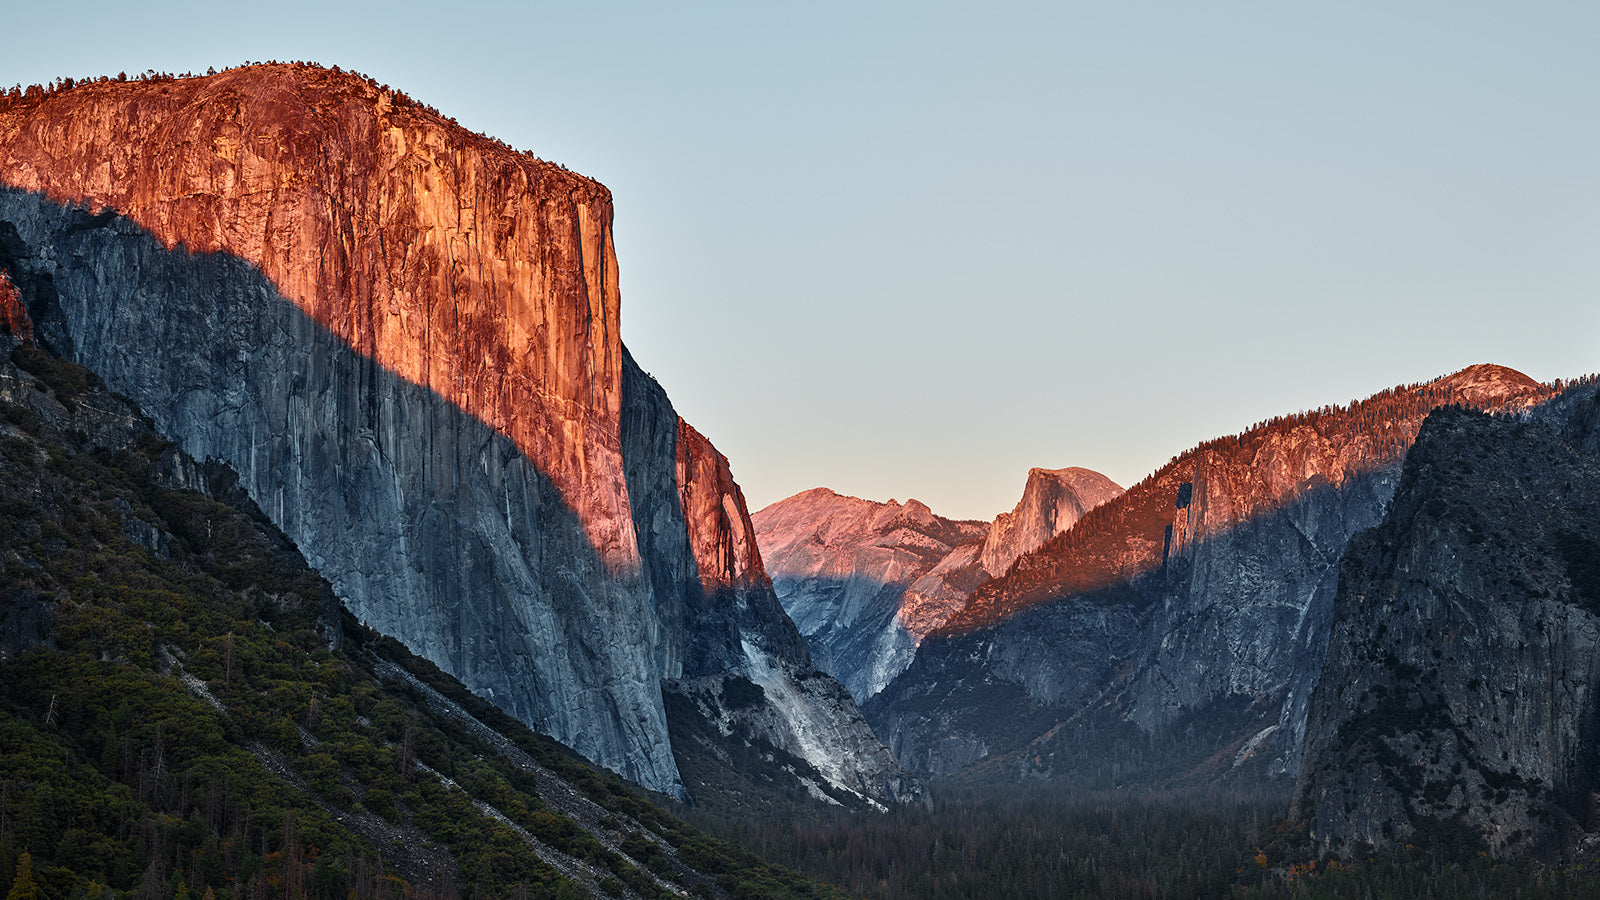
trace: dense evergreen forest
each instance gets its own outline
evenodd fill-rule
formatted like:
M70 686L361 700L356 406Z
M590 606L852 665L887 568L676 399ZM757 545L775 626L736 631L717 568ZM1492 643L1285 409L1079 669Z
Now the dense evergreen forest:
M10 898L193 898L334 898L833 897L840 895L693 830L618 780L516 722L404 648L356 623L299 553L237 490L226 467L197 465L155 434L135 410L78 367L0 335L0 888Z
M933 786L932 808L902 808L878 815L839 812L784 822L737 821L688 812L689 820L770 860L859 895L890 900L985 900L991 898L1324 898L1346 900L1485 897L1556 898L1600 896L1600 870L1580 863L1554 865L1490 860L1475 836L1441 827L1410 845L1351 859L1317 859L1303 831L1286 824L1287 797L1263 793L1083 793L1049 786L971 788L944 782Z

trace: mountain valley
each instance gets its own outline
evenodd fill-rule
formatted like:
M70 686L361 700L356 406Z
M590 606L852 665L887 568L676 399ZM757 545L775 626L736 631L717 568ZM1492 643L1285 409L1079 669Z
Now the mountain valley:
M1492 363L1265 422L1194 446L1126 489L1090 468L1030 469L1015 508L989 522L943 518L919 500L875 502L816 487L750 513L730 462L623 345L611 191L598 182L469 130L400 91L339 67L268 62L203 76L68 80L0 98L0 886L51 898L927 897L1566 896L1593 889L1600 839L1600 389L1594 376L1547 384Z

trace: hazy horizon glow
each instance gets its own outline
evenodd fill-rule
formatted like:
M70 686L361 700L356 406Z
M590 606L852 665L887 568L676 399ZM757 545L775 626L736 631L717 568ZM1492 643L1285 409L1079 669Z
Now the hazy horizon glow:
M1494 361L1544 381L1600 370L1600 54L1600 9L1576 4L1360 3L1316 11L1238 4L1004 4L975 11L951 4L827 4L771 10L730 4L592 6L464 2L445 17L435 5L283 3L261 18L182 1L155 10L97 1L8 10L13 45L0 67L0 86L152 69L182 73L258 60L309 60L360 70L477 129L604 182L615 194L624 340L686 418L728 455L752 510L816 485L875 500L918 498L949 518L989 518L1016 503L1029 467L1087 466L1127 487L1194 444L1267 419Z

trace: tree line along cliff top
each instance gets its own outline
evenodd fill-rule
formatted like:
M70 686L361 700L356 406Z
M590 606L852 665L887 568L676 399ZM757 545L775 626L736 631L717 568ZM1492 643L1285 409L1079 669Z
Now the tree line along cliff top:
M1453 404L1481 410L1521 410L1553 396L1570 383L1541 384L1521 373L1500 366L1480 365L1437 379L1390 388L1348 405L1332 405L1266 420L1238 433L1209 440L1179 455L1116 498L1088 512L1073 528L1059 535L1035 552L1022 557L1005 573L983 584L941 631L945 634L959 634L995 625L1028 608L1073 596L1089 594L1150 572L1162 563L1168 525L1173 521L1180 486L1193 480L1199 466L1247 472L1248 494L1233 499L1252 516L1266 513L1294 496L1294 490L1270 485L1261 473L1250 470L1265 449L1307 429L1330 448L1358 448L1352 470L1321 473L1332 480L1399 463L1411 445L1423 420L1433 408Z
M351 101L368 103L391 117L445 129L483 154L517 159L551 171L565 173L592 185L603 200L610 201L609 190L594 180L574 173L564 165L541 158L526 150L517 150L499 138L465 128L457 120L399 90L356 71L304 61L282 62L274 60L209 70L203 75L186 72L181 75L150 70L131 76L124 72L79 78L62 76L47 84L17 85L0 91L0 124L10 117L22 121L45 104L67 98L82 101L131 98L156 92L180 90L193 95L203 83L224 79L242 85L252 84L292 90L304 99L315 100L320 110Z

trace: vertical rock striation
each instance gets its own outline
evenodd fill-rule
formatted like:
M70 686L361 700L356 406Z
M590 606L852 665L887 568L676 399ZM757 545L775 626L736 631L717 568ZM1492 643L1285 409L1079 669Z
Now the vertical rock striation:
M98 82L0 109L0 258L43 340L88 366L137 403L193 457L228 461L253 499L298 545L360 618L395 636L513 714L647 787L681 794L660 684L690 672L809 665L798 637L775 603L738 600L766 585L742 505L721 456L679 422L658 386L636 369L621 344L610 193L601 185L467 131L358 76L309 66L271 65L242 68L211 77L138 83ZM698 503L707 467L720 478L715 505ZM731 593L705 586L726 576Z

